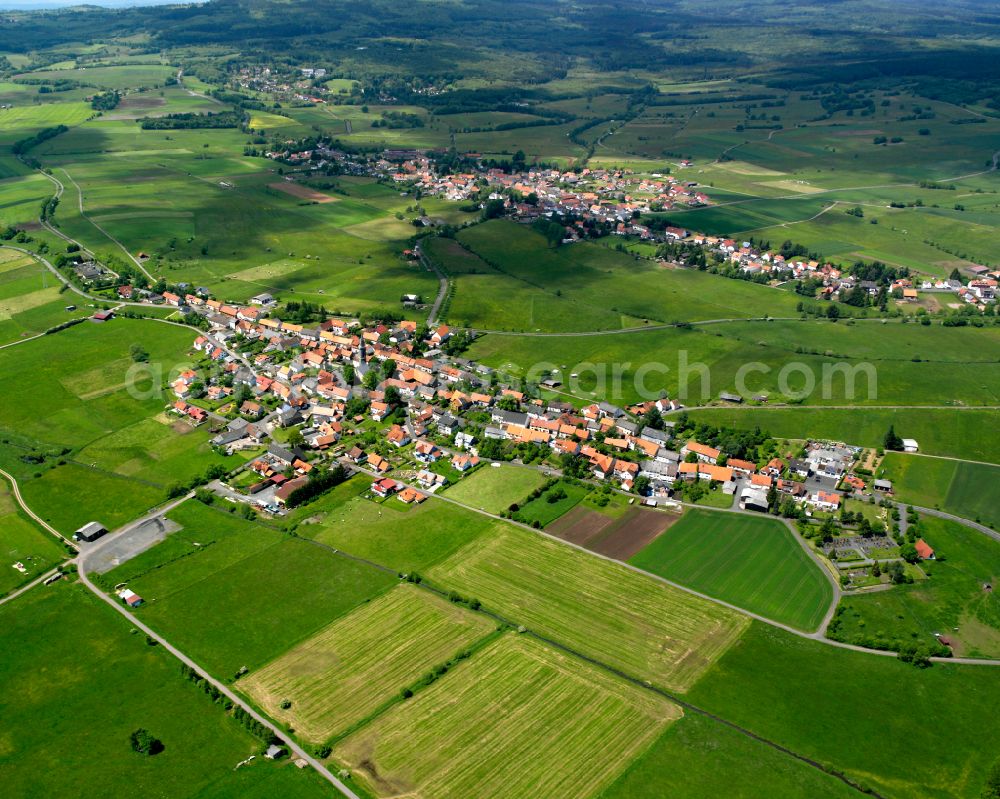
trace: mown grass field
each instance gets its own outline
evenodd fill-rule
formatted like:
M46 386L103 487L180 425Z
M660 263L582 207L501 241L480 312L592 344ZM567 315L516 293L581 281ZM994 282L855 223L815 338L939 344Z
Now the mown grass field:
M431 497L421 505L407 508L397 503L376 503L358 496L370 486L370 478L360 476L349 481L292 516L291 520L298 523L298 534L404 572L423 570L446 558L471 541L500 524L480 514Z
M512 503L520 503L535 489L544 484L546 478L535 469L504 465L497 468L491 467L481 468L445 491L444 496L471 506L496 514L506 510Z
M66 330L0 351L0 376L6 387L0 398L0 458L20 481L27 501L65 534L94 519L113 529L166 498L167 487L204 472L210 464L239 465L240 459L216 455L209 445L207 428L195 429L162 412L172 397L159 389L175 369L183 365L195 331L149 321L117 319L102 325L86 322ZM134 364L128 353L133 342L141 345L149 353L149 364ZM35 449L45 453L44 462L34 463Z
M424 674L458 654L495 628L487 617L470 612L428 591L403 584L335 622L244 679L238 685L275 719L292 725L300 736L314 742L323 742L371 714ZM292 701L289 709L280 708L285 699Z
M412 794L448 799L487 796L503 799L534 795L580 799L596 795L671 722L682 716L678 706L529 638L508 633L413 698L396 707L336 747L334 755L354 767L380 796Z
M44 794L82 796L135 793L144 796L196 797L279 796L307 799L329 796L329 787L311 771L258 759L235 772L236 763L262 750L262 742L250 736L194 685L182 679L176 659L152 645L82 586L61 584L36 589L0 608L0 646L5 654L0 665L0 711L4 719L0 773L4 796L20 799ZM164 750L154 757L143 757L130 750L129 734L142 726L163 742Z
M793 533L780 521L766 518L689 509L681 519L642 551L629 560L632 564L676 582L775 620L808 631L816 630L834 598L830 582L795 539Z
M747 632L685 697L701 707L824 764L832 765L885 796L978 799L988 770L996 759L996 751L982 745L983 736L992 737L1000 732L1000 694L994 668L938 664L924 671L891 658L838 649L796 636L755 621ZM844 691L849 690L850 702L845 704ZM917 720L934 719L933 725Z
M427 573L431 583L479 599L484 606L509 620L638 677L675 690L687 690L721 653L739 637L747 621L736 613L647 578L617 564L520 529L508 528L498 534L479 538Z
M995 429L1000 422L1000 412L994 410L936 409L843 409L746 407L693 410L689 413L692 419L719 426L751 430L758 426L775 437L793 439L815 438L840 441L871 448L881 447L886 433L891 425L900 436L917 439L921 451L928 454L972 459L1000 463L1000 440L993 436L982 436L983 429Z
M33 258L7 248L0 248L0 344L16 341L42 332L73 317L83 315L82 310L67 314L65 306L74 302L60 294L58 279ZM0 184L0 197L4 193Z
M1000 510L995 499L996 486L1000 483L1000 467L962 461L939 459L888 452L880 467L884 477L892 481L896 498L902 502L920 506L937 508L964 518L983 523L996 529L1000 527Z
M925 646L934 643L935 633L947 636L952 642L956 656L1000 658L1000 600L994 591L984 591L984 585L1000 584L1000 549L995 541L960 524L925 515L919 522L919 534L934 548L939 560L921 562L921 567L930 579L909 585L899 585L888 591L843 598L835 622L837 640L899 650L900 645L912 643Z
M338 555L307 542L288 537L262 525L244 521L223 511L189 502L169 515L185 529L105 576L105 586L125 582L147 601L137 612L150 624L217 675L229 678L244 666L253 670L394 584L396 577Z
M5 594L36 578L61 561L70 557L63 546L50 534L42 530L19 511L6 481L0 479L0 596ZM27 572L23 573L13 567L15 563L21 563Z

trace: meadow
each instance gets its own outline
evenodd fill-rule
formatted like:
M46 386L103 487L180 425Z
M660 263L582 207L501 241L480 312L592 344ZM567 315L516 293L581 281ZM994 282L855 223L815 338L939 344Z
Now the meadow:
M64 307L71 301L61 294L59 280L33 258L7 248L0 248L0 345L12 342L41 333L75 316L80 316L83 312L67 313Z
M69 557L64 547L50 534L41 529L20 511L5 481L0 480L0 558L0 597L41 575L60 562ZM14 563L21 563L25 569L25 574L12 567Z
M795 338L779 345L766 341L767 322L747 321L724 326L702 325L689 330L674 328L613 334L530 336L488 334L476 340L467 353L469 357L501 371L538 380L542 369L559 370L564 390L584 399L606 399L619 405L659 397L661 391L689 406L716 400L720 392L762 393L773 402L792 401L814 406L829 405L995 405L1000 388L1000 363L984 361L981 354L967 361L951 361L944 370L940 363L892 359L852 360L839 357L836 352L796 352L792 341L820 343L831 323L818 321L798 321ZM872 333L871 324L881 333L892 326L874 322L857 322L858 329ZM744 385L738 387L736 377L748 363L754 367L743 371ZM791 361L802 366L787 367Z
M311 771L259 759L235 772L235 764L261 750L262 741L253 738L196 687L182 678L178 662L159 647L151 646L124 621L80 585L61 583L37 589L0 608L0 647L4 652L0 675L5 688L0 697L0 711L5 721L0 771L5 796L22 799L43 794L91 796L133 792L146 796L194 797L285 796L295 799L314 799L330 795L330 788ZM128 745L131 732L144 727L164 743L164 751L152 757L137 756Z
M399 254L413 227L396 219L413 201L367 180L377 191L364 192L347 180L337 185L336 202L318 203L290 195L271 184L285 185L271 161L241 155L245 137L239 131L222 129L144 130L127 118L102 117L41 145L34 152L68 188L54 221L66 234L78 239L100 254L122 256L120 249L103 231L117 239L129 253L146 252L152 256L146 268L171 282L184 281L207 287L226 300L243 301L260 292L295 293L298 297L347 311L397 307L403 293L434 294L437 283L431 274L400 259ZM440 209L438 200L427 200L429 213L454 213L456 206Z
M816 630L834 599L831 583L782 521L767 518L689 509L680 520L630 560L633 565L774 620L807 631Z
M521 505L515 517L519 521L529 525L538 522L539 526L544 527L562 516L578 504L592 490L587 485L565 480L560 480L553 486L545 491L539 497ZM558 493L565 493L564 497L552 501L548 499Z
M664 322L793 315L798 299L791 293L742 281L726 281L696 270L666 269L655 263L623 254L600 244L585 242L550 249L541 234L514 222L494 221L462 230L456 240L480 259L477 264L464 255L456 257L457 289L449 314L451 321L485 329L540 331L546 332L608 330L651 322ZM450 272L455 250L443 247L432 251Z
M535 469L508 465L492 468L482 468L447 489L442 496L496 514L507 510L510 505L524 500L532 491L545 483L546 477Z
M893 453L887 453L880 470L883 477L892 481L897 501L920 506L937 508L964 518L983 523L996 529L1000 527L1000 512L993 493L1000 480L1000 470L998 466Z
M480 600L484 607L529 630L606 663L631 675L680 692L689 688L720 654L737 639L748 622L736 613L697 598L616 564L520 529L509 528L497 534L478 539L426 573L432 583Z
M661 697L613 677L602 670L527 637L507 634L407 701L395 707L336 747L334 756L354 767L380 797L407 794L453 799L475 796L489 796L503 799L535 795L584 798L596 795L671 722L682 716L679 708Z
M359 476L345 483L291 517L290 522L297 525L297 534L403 572L423 570L443 560L484 533L497 527L500 523L481 514L432 497L416 507L403 505L397 502L378 503L359 497L360 493L368 489L371 481L365 476Z
M400 695L402 689L415 683L419 677L463 651L495 628L490 620L423 589L403 584L337 621L240 681L240 688L275 719L293 726L297 734L313 742L322 742L354 725ZM292 704L288 709L281 707L287 700Z
M182 364L195 334L191 329L148 321L117 319L100 325L86 322L63 331L0 351L0 375L6 387L0 400L1 459L20 480L27 501L64 534L94 519L114 529L164 499L169 485L186 481L213 464L238 465L242 459L219 456L209 447L206 429L194 429L162 412L171 398L159 390L160 382ZM148 352L149 364L134 364L128 352L135 342Z
M856 797L857 793L840 781L704 716L688 712L683 718L667 727L657 740L608 788L598 796L602 799L661 799L665 790L678 799L697 799L708 796L726 796L735 799L756 799L761 796L779 796L791 799L819 799Z
M241 668L255 669L396 583L396 577L304 541L291 538L262 525L242 520L221 510L189 502L168 515L184 528L136 559L105 575L105 586L127 581L130 588L143 596L147 603L137 611L147 622L222 678L232 677ZM182 541L187 542L182 555L176 551ZM176 544L171 542L180 534L185 536Z
M935 643L935 632L950 638L955 656L1000 658L1000 601L994 592L984 590L984 584L996 585L1000 580L1000 549L995 542L978 532L951 521L925 516L919 522L919 535L934 548L938 560L923 561L920 566L930 579L918 583L897 586L888 591L843 598L830 636L850 643L875 642L877 647L897 650L907 644L927 645Z
M922 453L1000 463L1000 441L995 437L982 435L983 429L994 429L1000 422L1000 412L993 410L971 410L960 408L839 409L755 407L744 406L692 410L689 415L692 420L735 429L752 429L759 427L773 436L785 439L821 439L839 441L870 448L881 447L890 425L901 436L917 440Z
M994 736L1000 729L1000 697L994 668L938 664L922 670L892 658L839 649L798 637L756 621L749 629L684 697L694 704L828 766L833 766L885 796L959 797L969 799L979 798L987 770L996 759L996 751L982 746L983 736Z

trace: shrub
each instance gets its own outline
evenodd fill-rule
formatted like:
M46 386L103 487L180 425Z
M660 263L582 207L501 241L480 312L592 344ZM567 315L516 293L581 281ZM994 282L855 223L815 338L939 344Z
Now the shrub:
M156 738L144 728L139 728L132 732L130 736L130 742L132 750L137 753L148 756L156 755L164 750L164 746L162 742Z

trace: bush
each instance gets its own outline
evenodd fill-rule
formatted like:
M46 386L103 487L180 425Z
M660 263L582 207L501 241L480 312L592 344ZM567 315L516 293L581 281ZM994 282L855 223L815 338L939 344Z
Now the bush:
M162 742L156 738L144 728L139 728L130 734L130 742L132 750L137 753L148 756L156 755L164 750L164 746Z

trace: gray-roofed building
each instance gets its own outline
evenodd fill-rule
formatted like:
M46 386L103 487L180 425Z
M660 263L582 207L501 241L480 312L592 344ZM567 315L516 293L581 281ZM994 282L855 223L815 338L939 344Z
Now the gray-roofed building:
M644 460L640 462L640 475L645 476L655 481L659 481L671 483L675 480L678 472L678 467L676 463L668 463L657 461Z
M615 423L615 427L622 432L633 436L637 435L639 428L638 424L629 420L623 419L618 419Z
M279 444L276 442L272 442L268 447L267 453L286 463L292 464L296 457L295 453Z
M96 540L107 533L107 529L102 525L96 521L92 521L77 530L73 535L73 539L77 541L91 542Z
M746 510L752 510L762 512L768 512L767 492L762 489L746 486L741 493L739 501L739 508Z
M511 425L528 426L528 414L520 412L509 411L496 407L492 409L491 416L492 421L497 423Z
M681 459L680 453L661 447L657 452L654 459L661 462L679 463Z
M599 412L603 415L610 416L613 418L617 418L624 415L624 411L619 407L604 401L597 403Z
M667 432L647 426L642 428L639 438L646 441L658 444L662 446L669 442L670 436Z

